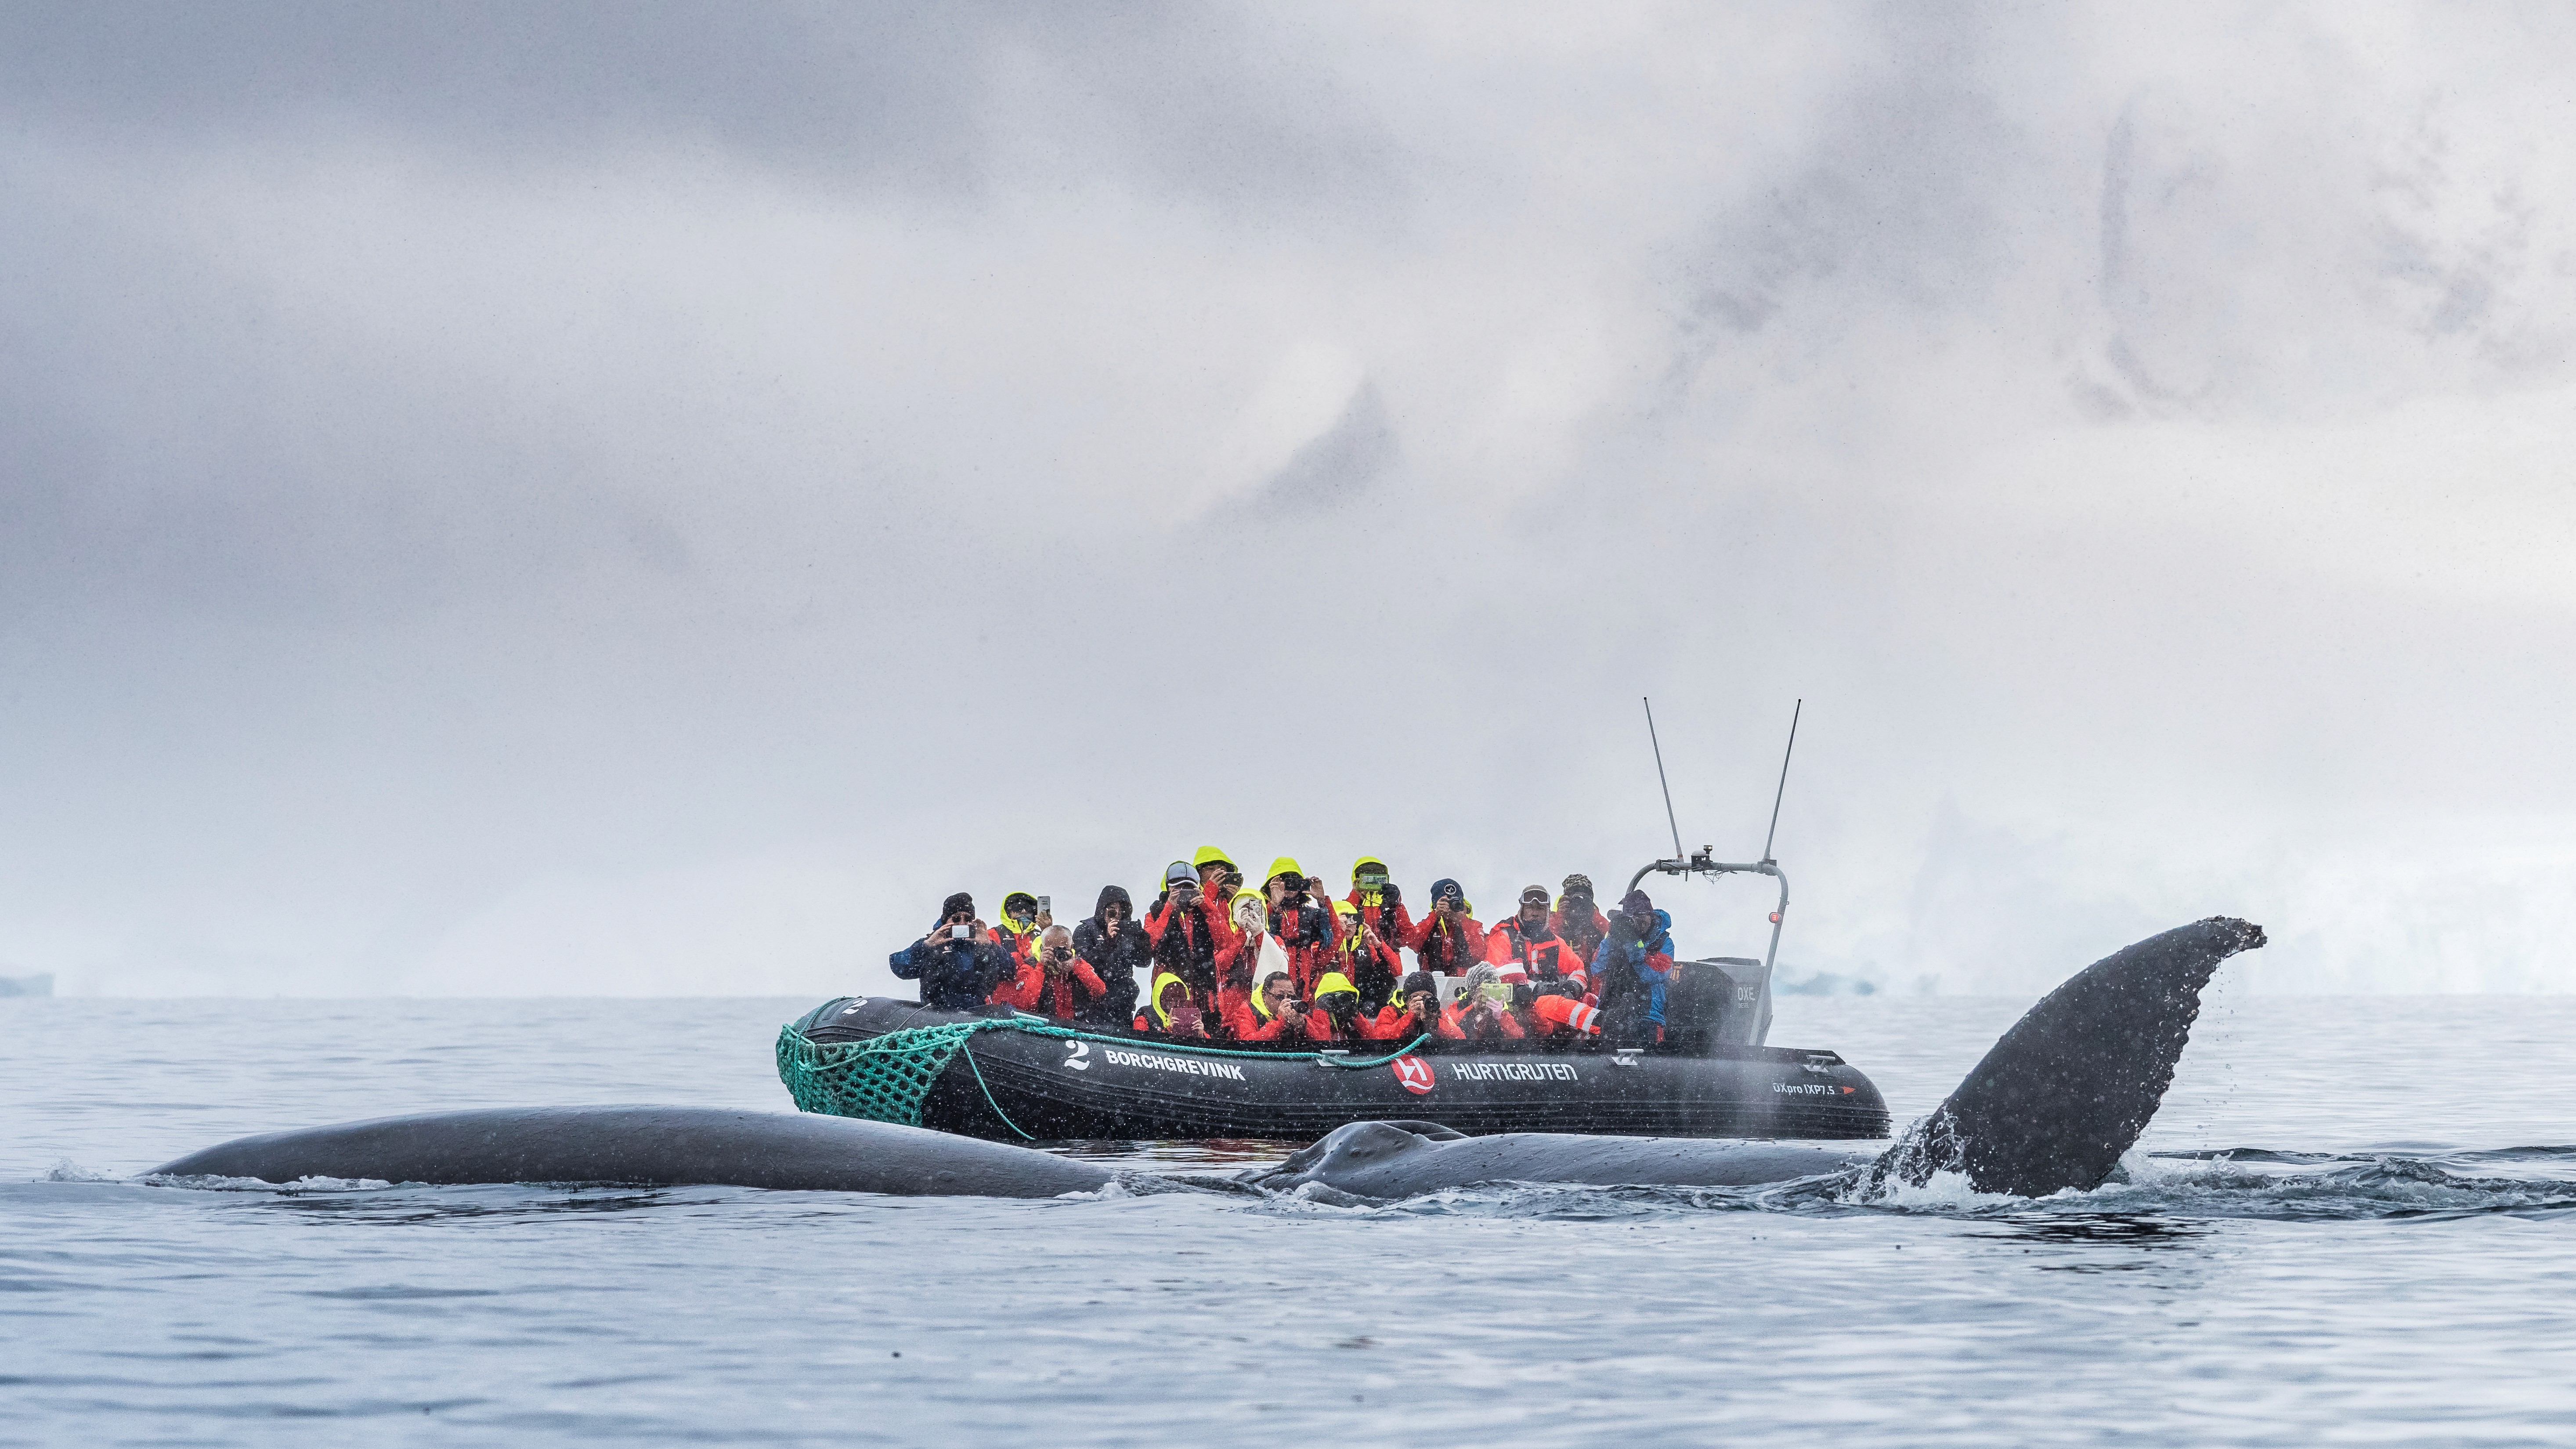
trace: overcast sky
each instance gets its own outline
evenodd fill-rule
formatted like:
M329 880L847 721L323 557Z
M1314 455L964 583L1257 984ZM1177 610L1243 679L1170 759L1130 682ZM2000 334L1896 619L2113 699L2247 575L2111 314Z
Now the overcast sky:
M1782 957L1907 988L2025 993L2146 932L2219 911L2262 920L2275 944L2229 970L2256 991L2569 990L2576 975L2576 163L2576 12L2561 6L1495 6L1403 6L6 6L0 27L0 961L96 994L868 992L949 890L1050 892L1070 915L1203 843L1344 877L1357 851L1384 852L1410 892L1454 874L1489 918L1526 882L1616 878L1670 847L1637 700L1653 694L1686 843L1758 855L1791 701L1807 703L1777 849L1796 887ZM1761 890L1667 887L1688 951L1759 948Z

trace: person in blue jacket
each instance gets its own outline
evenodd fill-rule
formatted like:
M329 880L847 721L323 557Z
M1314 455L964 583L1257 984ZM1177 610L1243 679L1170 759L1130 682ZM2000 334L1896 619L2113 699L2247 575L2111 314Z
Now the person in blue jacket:
M1620 910L1608 918L1609 929L1595 953L1591 981L1599 999L1604 1039L1612 1046L1648 1046L1660 1039L1673 954L1669 913L1654 907L1643 891L1631 891L1622 901Z
M986 1004L995 988L1013 975L1013 963L1008 952L989 938L984 924L977 920L971 895L960 891L945 900L940 921L924 937L890 956L890 967L896 978L920 981L923 1006L953 1010L973 1010Z

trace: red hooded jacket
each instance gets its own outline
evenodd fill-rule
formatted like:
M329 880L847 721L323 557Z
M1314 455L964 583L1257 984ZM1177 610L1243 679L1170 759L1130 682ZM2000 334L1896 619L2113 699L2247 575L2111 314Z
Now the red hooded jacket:
M1550 928L1542 927L1538 933L1527 932L1517 914L1496 924L1486 932L1484 960L1500 968L1508 981L1518 972L1533 981L1568 976L1579 982L1586 980L1584 958Z
M1462 973L1485 957L1487 931L1473 917L1462 914L1457 917L1457 928L1453 933L1444 917L1433 911L1414 921L1401 944L1415 952L1418 966L1422 970L1453 974Z

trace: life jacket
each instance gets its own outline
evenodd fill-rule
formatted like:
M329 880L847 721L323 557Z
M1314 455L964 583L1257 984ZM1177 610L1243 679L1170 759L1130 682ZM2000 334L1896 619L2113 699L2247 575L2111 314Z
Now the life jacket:
M987 930L987 937L1005 950L1016 964L1037 960L1038 939L1042 933L1038 926L1034 893L1015 890L1005 893L996 921ZM1010 901L1026 897L1032 904L1026 927L1015 925L1006 911Z
M1402 944L1416 953L1418 967L1423 970L1452 974L1461 973L1486 956L1488 931L1473 918L1471 906L1459 913L1454 930L1448 918L1433 910L1412 922Z
M1570 945L1544 925L1535 933L1529 932L1516 914L1487 929L1485 960L1501 968L1507 981L1516 969L1533 980L1551 980L1561 977L1584 978L1584 961Z
M1277 941L1287 960L1287 968L1302 995L1312 996L1315 981L1340 968L1340 931L1333 911L1311 903L1283 910L1271 909L1268 914L1269 935Z
M1289 1038L1289 1022L1270 1011L1258 988L1258 983L1267 979L1267 972L1256 975L1253 990L1245 990L1230 986L1220 991L1220 1012L1234 1039L1245 1041L1275 1041Z
M1235 944L1232 927L1224 922L1222 911L1203 895L1194 909L1181 909L1166 892L1145 922L1145 929L1152 944L1151 957L1157 970L1178 976L1196 1005L1212 1008L1218 985L1219 948Z
M1339 968L1352 979L1364 1004L1388 1002L1402 974L1402 958L1381 934L1372 946L1364 933L1360 909L1347 903L1334 903L1342 938L1339 954Z

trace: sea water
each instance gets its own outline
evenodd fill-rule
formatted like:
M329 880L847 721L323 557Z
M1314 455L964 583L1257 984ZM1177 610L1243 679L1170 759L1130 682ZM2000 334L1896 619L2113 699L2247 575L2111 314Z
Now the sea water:
M2571 1444L2576 1432L2576 999L2237 999L2221 977L2162 1111L2114 1185L2039 1201L1979 1197L1950 1182L1874 1204L1811 1190L1474 1189L1366 1209L1296 1197L1122 1192L1033 1203L701 1188L409 1187L347 1182L219 1191L136 1181L159 1162L236 1134L409 1111L506 1105L648 1102L785 1109L770 1042L809 1001L0 1001L0 1444L742 1444L2030 1445ZM1836 1048L1880 1082L1900 1123L1934 1105L2026 1002L1882 997L1783 1000L1774 1043ZM1255 1144L1077 1148L1172 1172L1217 1172L1279 1154Z

